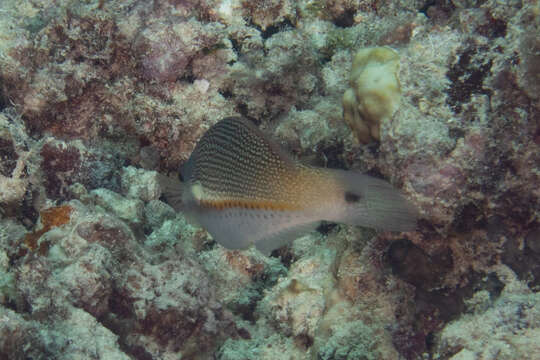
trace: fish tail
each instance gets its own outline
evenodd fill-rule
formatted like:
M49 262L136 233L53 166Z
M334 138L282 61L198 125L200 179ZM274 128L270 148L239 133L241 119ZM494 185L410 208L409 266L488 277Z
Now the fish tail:
M374 178L355 171L331 170L330 175L336 178L338 200L335 201L334 211L329 212L331 219L326 220L390 231L411 231L415 229L418 213L414 206L396 189L386 181Z
M161 174L158 174L158 181L162 191L162 193L165 198L166 202L176 211L182 211L183 207L183 193L184 185L179 179Z

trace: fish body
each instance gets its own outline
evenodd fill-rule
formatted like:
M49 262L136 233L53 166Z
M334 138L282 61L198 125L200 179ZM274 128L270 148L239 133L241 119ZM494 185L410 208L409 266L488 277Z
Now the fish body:
M405 231L414 229L416 221L416 210L389 183L356 172L312 167L300 163L287 156L277 145L272 142L252 123L242 118L230 117L220 121L208 130L199 141L189 159L180 169L183 185L168 186L165 192L170 204L194 219L208 231L218 243L229 249L244 249L253 245L266 254L290 242L303 233L313 230L324 220L387 230Z

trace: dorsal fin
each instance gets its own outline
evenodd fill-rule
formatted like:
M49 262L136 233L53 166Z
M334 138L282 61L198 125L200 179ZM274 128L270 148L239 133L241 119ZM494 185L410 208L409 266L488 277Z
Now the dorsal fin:
M281 193L280 183L286 178L292 176L295 169L295 163L287 156L255 126L247 120L241 118L231 117L222 120L208 130L200 140L192 154L190 159L192 163L190 181L194 182L199 181L207 196L216 200L237 199L252 199L260 201L272 201L285 200Z

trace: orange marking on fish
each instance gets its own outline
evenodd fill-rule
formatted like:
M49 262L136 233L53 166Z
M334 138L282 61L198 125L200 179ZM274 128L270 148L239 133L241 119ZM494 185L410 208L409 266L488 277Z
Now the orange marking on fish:
M289 211L300 210L304 209L300 206L292 203L277 202L265 201L241 200L201 200L200 203L201 207L210 208L217 210L223 210L231 208L241 208L253 210L262 210L285 211Z

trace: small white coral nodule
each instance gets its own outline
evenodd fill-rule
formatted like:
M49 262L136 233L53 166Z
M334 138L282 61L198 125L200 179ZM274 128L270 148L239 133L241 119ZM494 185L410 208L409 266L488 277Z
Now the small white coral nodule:
M353 131L358 140L362 143L368 143L374 140L378 141L380 137L379 131L381 123L392 116L399 106L401 96L400 83L397 75L399 68L399 56L397 52L387 47L373 47L360 50L356 54L353 61L350 80L350 88L344 93L342 101L344 119Z

